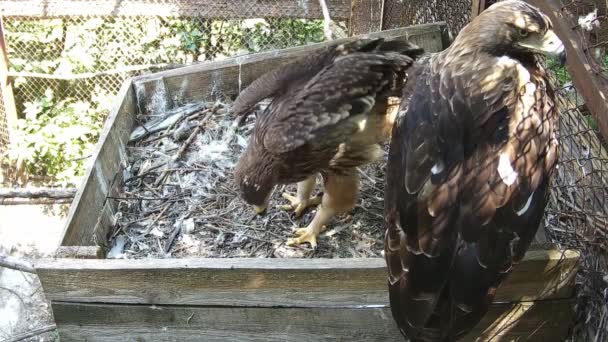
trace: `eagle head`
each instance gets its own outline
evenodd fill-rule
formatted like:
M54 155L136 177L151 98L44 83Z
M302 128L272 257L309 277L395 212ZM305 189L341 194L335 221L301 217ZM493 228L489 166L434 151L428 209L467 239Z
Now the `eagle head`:
M262 214L265 212L276 183L276 173L272 171L272 158L266 158L263 154L257 153L251 142L239 159L234 172L235 181L239 189L240 196L249 204L253 206L254 211L258 214Z
M476 46L477 49L481 49L486 53L497 56L507 55L519 60L527 60L534 55L542 54L554 57L561 63L565 63L566 57L566 51L563 43L554 32L551 20L537 8L523 1L517 0L506 0L495 3L483 12L462 30L464 34L460 34L454 43L455 45L470 46ZM474 45L468 40L472 37L478 40ZM464 41L458 42L459 38Z

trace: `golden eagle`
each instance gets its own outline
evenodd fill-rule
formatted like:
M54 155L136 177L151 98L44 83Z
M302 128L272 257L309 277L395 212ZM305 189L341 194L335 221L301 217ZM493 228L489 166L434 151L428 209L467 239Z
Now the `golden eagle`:
M234 174L242 198L259 213L265 211L275 185L299 182L297 196L282 194L292 203L283 208L294 210L298 216L307 206L321 204L309 226L296 231L297 238L288 240L288 244L309 243L316 248L316 238L326 224L334 215L348 211L355 206L358 194L359 180L355 167L374 161L383 155L379 142L388 141L398 106L398 101L390 102L401 94L407 70L422 50L406 41L377 39L357 40L329 47L317 53L275 69L257 79L239 95L233 106L236 115L245 115L261 100L272 97L271 103L257 118L246 149L239 159ZM318 172L324 177L324 192L321 198L311 198Z
M558 116L554 91L539 58L541 54L554 56L565 62L565 47L552 29L550 19L536 8L522 1L507 0L492 5L462 30L449 48L439 53L419 59L415 67L415 85L408 100L402 100L390 143L385 191L385 254L389 275L389 292L392 315L404 335L414 341L454 341L470 331L486 313L497 288L524 255L534 237L544 212L551 175L556 164Z

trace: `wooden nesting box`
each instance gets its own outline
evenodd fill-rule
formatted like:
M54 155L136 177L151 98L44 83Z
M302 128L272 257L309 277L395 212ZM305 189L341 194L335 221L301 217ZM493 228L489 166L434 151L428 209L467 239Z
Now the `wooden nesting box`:
M115 192L121 176L121 165L126 158L126 143L135 123L136 112L151 114L165 111L185 103L207 100L218 92L233 95L269 69L328 45L322 43L195 65L135 78L124 84L99 142L95 161L89 170L71 208L67 225L56 257L37 261L35 266L46 294L50 300L62 342L71 341L303 341L326 340L362 341L402 341L401 336L393 321L388 304L385 263L381 258L355 259L156 259L116 260L104 259L106 242L115 209L106 198ZM529 338L540 341L558 341L566 335L571 315L570 301L578 257L576 252L551 249L532 250L500 290L490 311L467 340L515 340ZM431 52L441 51L449 44L444 22L379 32L369 35L407 38Z

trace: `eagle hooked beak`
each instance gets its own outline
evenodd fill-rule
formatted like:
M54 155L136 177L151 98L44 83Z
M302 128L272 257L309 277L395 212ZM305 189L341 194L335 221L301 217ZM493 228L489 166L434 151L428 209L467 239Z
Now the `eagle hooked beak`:
M257 215L261 215L265 214L267 207L267 205L257 206L258 205L253 205L253 208L255 212Z
M252 205L252 206L254 210L257 215L264 215L266 211L271 198L275 190L274 186L271 191L267 194L262 205Z
M525 40L519 43L520 46L527 48L535 52L544 54L553 57L557 59L561 65L564 65L566 61L566 50L563 43L553 30L548 30L543 37L539 39L529 40Z

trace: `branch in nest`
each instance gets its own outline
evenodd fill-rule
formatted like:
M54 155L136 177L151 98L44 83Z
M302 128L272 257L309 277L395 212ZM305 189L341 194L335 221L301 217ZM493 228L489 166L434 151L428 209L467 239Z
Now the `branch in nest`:
M33 337L49 332L56 330L57 328L55 324L50 324L52 325L45 326L40 328L34 329L28 332L15 336L11 339L10 338L9 342L16 342L25 340L29 338Z
M33 266L27 262L25 261L20 260L7 256L0 256L0 267L3 267L24 272L31 273L35 274L36 272Z

